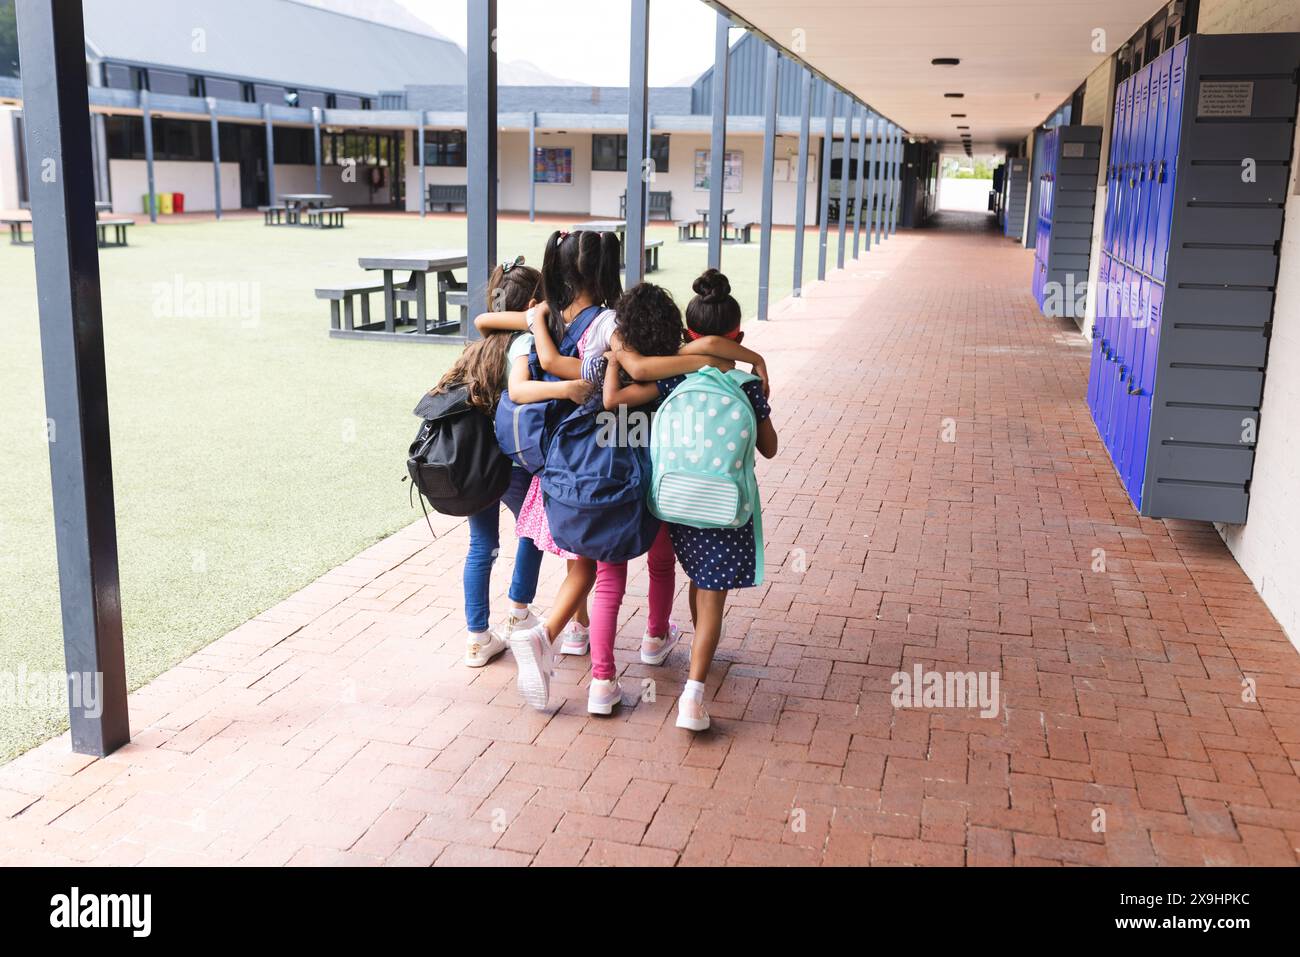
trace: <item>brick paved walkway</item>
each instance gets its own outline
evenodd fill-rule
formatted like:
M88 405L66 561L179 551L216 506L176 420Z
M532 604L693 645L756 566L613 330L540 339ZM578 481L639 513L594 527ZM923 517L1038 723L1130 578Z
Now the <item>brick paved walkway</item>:
M465 527L443 519L434 543L422 523L380 543L132 695L133 744L100 762L70 754L66 735L0 768L0 862L472 864L1295 864L1300 843L1300 660L1210 527L1136 518L1089 422L1083 395L1088 349L1072 328L1036 316L1029 295L1029 253L977 228L904 232L748 335L771 358L782 455L762 468L771 583L736 597L708 693L716 731L696 738L671 726L686 650L654 670L634 655L643 619L644 563L638 563L618 654L630 687L652 676L658 696L603 720L585 716L586 659L563 666L553 715L528 710L515 695L509 658L477 673L463 667L458 582ZM919 664L927 671L998 672L1002 702L994 718L969 710L892 707L890 676ZM541 595L554 590L559 563L547 561ZM1259 701L1243 701L1243 675L1254 679Z

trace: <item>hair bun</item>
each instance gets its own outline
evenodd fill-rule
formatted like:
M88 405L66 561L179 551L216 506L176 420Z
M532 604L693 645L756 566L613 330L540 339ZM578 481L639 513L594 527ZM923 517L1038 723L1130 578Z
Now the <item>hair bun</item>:
M710 303L720 302L730 296L731 288L728 278L717 269L709 268L693 282L693 292L703 300Z

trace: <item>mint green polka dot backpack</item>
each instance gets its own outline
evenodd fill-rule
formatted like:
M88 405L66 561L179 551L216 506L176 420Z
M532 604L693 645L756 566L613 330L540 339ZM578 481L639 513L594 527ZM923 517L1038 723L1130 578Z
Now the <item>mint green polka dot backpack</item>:
M757 419L742 386L758 377L736 370L724 373L710 366L689 375L661 404L652 421L650 447L652 468L648 500L651 511L664 521L696 528L739 528L753 518L756 548L756 584L763 582L763 546L760 498L754 470Z

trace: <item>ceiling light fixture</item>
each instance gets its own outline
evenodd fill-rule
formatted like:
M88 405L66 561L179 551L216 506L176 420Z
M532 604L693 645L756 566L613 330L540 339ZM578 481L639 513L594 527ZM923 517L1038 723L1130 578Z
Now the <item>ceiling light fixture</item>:
M953 57L939 57L931 59L931 64L937 66L955 66L960 63L960 59Z
M964 98L964 93L958 92L948 92L943 94L945 98Z

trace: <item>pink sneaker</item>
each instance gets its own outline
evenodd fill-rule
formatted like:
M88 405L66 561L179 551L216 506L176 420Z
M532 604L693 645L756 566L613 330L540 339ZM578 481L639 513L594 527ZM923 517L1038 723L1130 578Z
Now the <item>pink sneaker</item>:
M561 633L557 639L558 653L564 655L582 656L587 654L589 650L589 628L576 621L571 621Z
M617 678L607 679L592 678L589 688L587 711L592 714L609 715L615 706L621 703L623 690Z
M669 622L667 634L663 636L652 636L648 632L643 636L640 652L641 663L657 666L662 664L679 642L681 635L680 629L675 623Z
M679 700L676 727L699 732L707 730L710 725L710 718L704 707L703 700L693 696L683 695Z

